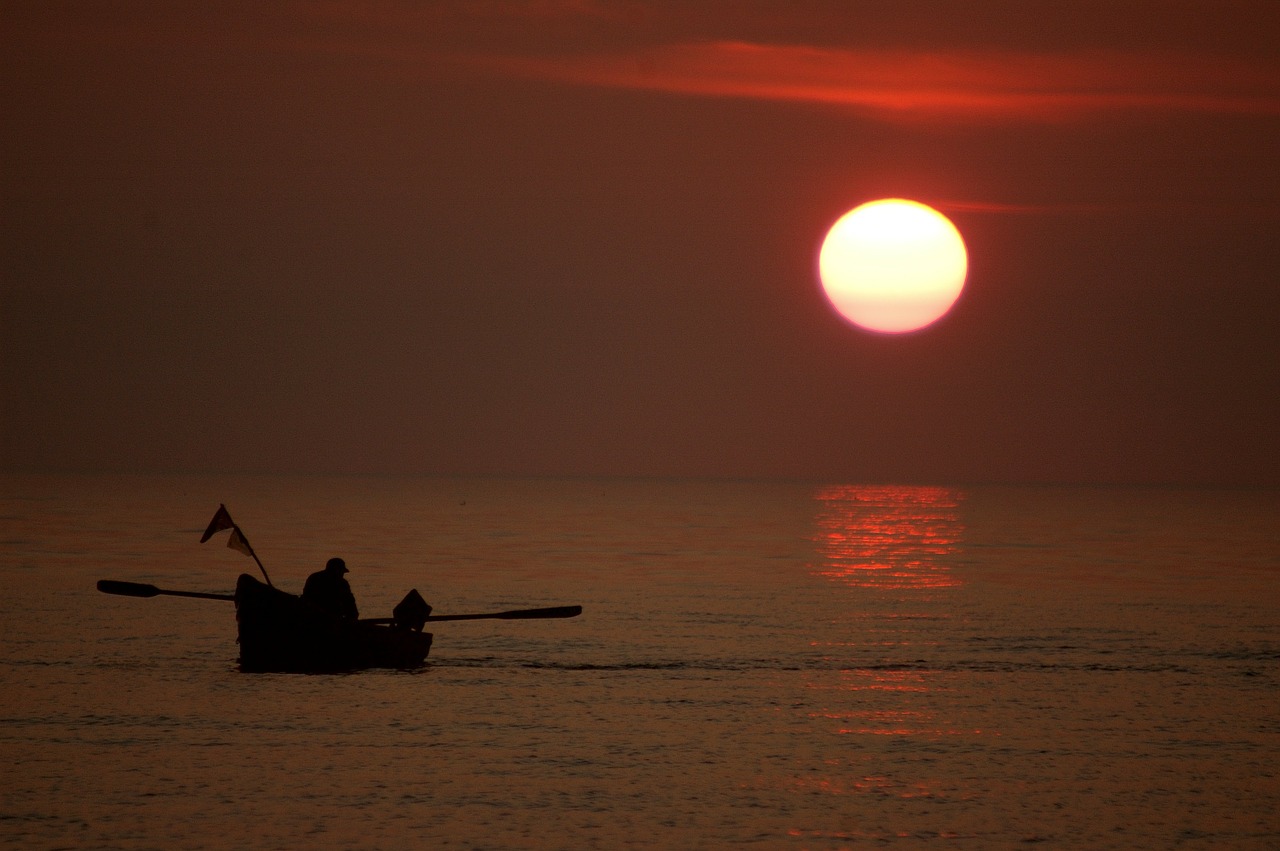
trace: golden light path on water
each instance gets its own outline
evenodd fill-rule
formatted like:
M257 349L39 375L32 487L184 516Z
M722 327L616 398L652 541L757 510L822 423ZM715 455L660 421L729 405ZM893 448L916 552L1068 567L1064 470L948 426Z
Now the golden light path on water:
M823 560L816 570L818 574L847 585L883 589L940 589L960 584L945 558L956 552L963 531L958 516L959 492L943 487L847 486L822 487L814 496L820 506L816 519L818 530L816 543Z
M921 660L935 652L939 627L949 622L948 597L963 585L950 560L959 552L965 531L958 512L964 494L951 488L933 487L840 485L820 488L815 493L814 541L816 558L810 573L849 591L855 608L843 626L844 637L814 638L811 646L824 653L824 664L806 679L807 702L801 711L804 723L824 728L831 741L822 771L801 771L791 780L796 793L849 798L916 800L933 802L963 800L971 795L962 780L927 770L909 775L887 769L886 754L911 741L924 752L944 741L979 740L999 733L972 726L945 709L947 696L955 690L951 675ZM878 825L843 830L797 825L789 834L800 840L823 842L889 838L895 834Z

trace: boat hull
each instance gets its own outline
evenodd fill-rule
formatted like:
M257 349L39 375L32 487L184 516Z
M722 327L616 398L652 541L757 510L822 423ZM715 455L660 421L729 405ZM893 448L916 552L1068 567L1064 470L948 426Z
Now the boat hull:
M300 598L264 584L244 573L238 580L235 595L241 670L248 672L282 672L325 673L351 671L372 668L414 668L423 665L431 647L432 634L394 626L339 619L317 609Z

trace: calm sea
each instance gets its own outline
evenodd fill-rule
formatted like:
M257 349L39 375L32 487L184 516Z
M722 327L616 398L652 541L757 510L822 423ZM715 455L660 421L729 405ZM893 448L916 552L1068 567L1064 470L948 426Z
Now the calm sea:
M845 847L1280 848L1280 495L1274 492L906 487L608 480L425 480L421 479L0 477L0 765L0 845L25 848L841 848ZM132 580L180 590L231 592L237 575L258 568L218 539L202 546L197 539L220 502L225 502L277 585L293 591L331 555L344 556L364 616L383 616L412 587L444 614L581 603L585 614L572 620L437 623L430 665L420 671L317 676L239 674L232 604L172 597L137 599L98 594L97 578Z

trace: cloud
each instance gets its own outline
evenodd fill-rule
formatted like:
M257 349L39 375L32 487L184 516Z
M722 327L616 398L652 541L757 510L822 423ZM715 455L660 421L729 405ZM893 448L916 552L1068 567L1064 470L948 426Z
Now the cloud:
M1280 216L1280 208L1272 201L1263 199L1257 200L1212 198L1188 200L1158 199L1139 201L1049 201L1019 202L973 199L945 198L926 198L926 203L946 213L1010 215L1015 216L1053 216L1057 215L1090 216L1150 216L1167 215L1190 216L1246 217L1255 221Z
M494 72L572 84L665 92L684 95L800 102L841 106L889 118L954 118L1068 120L1103 111L1156 111L1280 115L1280 71L1224 58L1107 52L1047 54L841 50L806 46L717 41L663 46L622 53L548 57L477 57L470 62Z

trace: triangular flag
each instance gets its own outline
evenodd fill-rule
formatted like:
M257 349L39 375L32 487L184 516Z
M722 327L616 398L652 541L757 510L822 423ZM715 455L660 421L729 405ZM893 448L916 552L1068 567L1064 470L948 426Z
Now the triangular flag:
M220 506L200 539L201 544L208 541L215 533L228 529L234 529L235 525L224 504Z
M247 556L256 557L251 547L241 531L238 527L233 527L228 542L228 547L242 553Z

